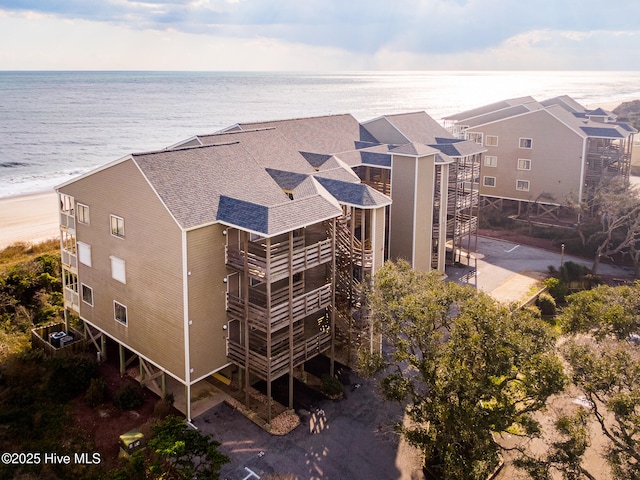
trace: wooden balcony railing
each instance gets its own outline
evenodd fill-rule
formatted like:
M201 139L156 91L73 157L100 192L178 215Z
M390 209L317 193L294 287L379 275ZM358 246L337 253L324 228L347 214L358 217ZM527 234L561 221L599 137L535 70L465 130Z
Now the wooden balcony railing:
M246 256L249 276L256 279L265 280L268 276L271 282L283 279L289 276L290 260L288 246L288 241L286 249L279 243L275 253L272 245L269 270L267 273L267 253L266 248L257 253L255 246L251 247L248 253L241 249L229 247L226 250L227 265L243 271ZM327 239L310 246L294 248L291 261L292 265L292 274L294 274L331 261L333 257L332 240Z
M371 241L367 239L363 248L362 242L358 239L352 236L348 230L346 225L339 225L336 234L336 248L342 253L346 255L357 265L367 269L371 269L373 265L373 251L371 247Z
M249 314L249 325L265 332L269 331L273 333L278 330L289 325L289 304L288 300L271 307L270 311L263 307L250 302L248 306ZM326 284L319 288L293 298L292 307L293 322L301 320L307 316L329 306L332 298L331 291L331 284ZM232 295L228 294L227 299L227 310L230 318L244 321L245 304L242 299Z
M288 349L284 351L268 357L252 350L249 351L249 363L248 367L250 372L266 380L269 372L272 381L289 372L291 358L293 361L293 366L295 367L329 349L331 345L331 332L320 332L320 333L299 341L294 345L292 358ZM245 346L228 339L227 340L227 355L230 360L238 365L245 366Z

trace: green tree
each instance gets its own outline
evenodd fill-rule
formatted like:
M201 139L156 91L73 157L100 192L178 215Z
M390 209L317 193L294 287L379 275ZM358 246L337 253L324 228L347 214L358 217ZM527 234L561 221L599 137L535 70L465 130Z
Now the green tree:
M193 479L193 478L214 480L219 478L220 469L224 464L229 462L229 458L218 451L219 442L213 441L210 437L188 427L181 418L174 416L168 416L161 422L152 427L152 437L147 446L151 451L152 461L150 469L155 478L160 478L181 479Z
M640 330L640 282L633 285L616 287L600 286L592 290L580 292L567 297L568 305L560 318L566 334L579 334L567 341L564 354L571 371L571 380L590 404L589 411L610 443L604 454L616 480L640 478L640 348L635 341Z
M381 383L383 393L387 399L406 403L409 421L398 427L406 439L424 452L425 464L434 468L441 479L484 479L497 465L501 448L495 434L506 432L518 435L537 435L541 427L532 415L543 408L549 396L563 390L565 378L560 360L554 352L554 338L548 326L526 310L512 310L470 287L440 280L434 272L429 274L412 270L405 261L389 262L376 274L372 303L375 325L390 344L389 368Z
M620 339L625 339L631 334L640 330L640 318L638 314L640 310L640 281L632 285L613 287L602 285L590 290L586 290L575 293L567 297L567 304L559 318L565 332L569 334L582 333L591 333L598 339L603 339L610 336Z

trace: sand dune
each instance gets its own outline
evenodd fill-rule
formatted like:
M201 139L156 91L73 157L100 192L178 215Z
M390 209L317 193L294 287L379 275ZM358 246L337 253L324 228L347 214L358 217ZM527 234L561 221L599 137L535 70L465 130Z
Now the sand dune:
M37 243L59 236L58 203L55 191L37 194L4 198L0 198L0 249L17 242L26 242Z

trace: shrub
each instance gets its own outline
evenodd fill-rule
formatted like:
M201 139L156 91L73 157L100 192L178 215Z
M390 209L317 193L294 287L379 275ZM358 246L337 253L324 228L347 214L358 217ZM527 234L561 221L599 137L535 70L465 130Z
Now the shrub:
M552 278L545 279L544 284L548 291L551 296L558 302L564 302L565 298L568 293L567 287L564 281L558 278Z
M173 394L169 393L165 397L161 399L155 404L154 409L154 416L159 417L157 418L162 418L166 417L169 413L174 403L174 398Z
M338 396L343 394L344 388L342 383L335 377L331 376L327 374L323 374L321 378L322 385L321 388L322 392L329 396Z
M542 293L538 298L536 303L539 308L542 315L545 316L551 316L556 314L556 303L554 299L550 294L546 293Z
M105 381L101 378L93 378L90 383L89 387L85 395L85 400L89 406L94 407L104 403L107 391L106 385Z
M126 384L119 389L115 395L114 400L114 405L121 410L127 410L139 407L143 402L143 398L141 389L130 384Z
M80 355L68 356L70 357L55 358L51 359L46 362L50 372L48 382L48 388L54 398L62 402L67 401L87 390L90 384L91 379L97 375L97 363L92 359Z

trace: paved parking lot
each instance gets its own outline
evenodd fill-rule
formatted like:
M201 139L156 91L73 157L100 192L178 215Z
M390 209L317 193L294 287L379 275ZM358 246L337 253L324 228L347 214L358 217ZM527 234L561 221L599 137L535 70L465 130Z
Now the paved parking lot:
M209 434L222 443L221 450L231 458L231 463L223 467L220 479L247 480L266 479L270 474L290 475L294 478L350 480L371 479L423 479L420 453L400 441L393 431L393 425L402 420L402 410L398 405L384 402L376 391L374 383L350 373L350 384L345 387L346 398L339 401L323 400L301 412L302 424L287 436L272 436L223 403L196 418L192 422L202 431ZM526 293L528 281L535 281L536 274L548 272L548 265L560 266L561 254L492 239L479 238L478 252L471 260L470 267L450 269L449 278L474 285L483 291L500 293L515 301ZM628 276L631 270L603 264L601 274ZM589 261L565 255L564 261L570 260L590 266Z
M383 479L422 479L420 454L399 440L392 430L393 425L402 419L402 412L398 405L383 402L375 391L373 383L351 374L351 384L345 387L346 398L339 401L324 400L310 410L301 412L302 424L287 436L272 436L223 403L194 419L193 423L203 432L212 434L222 445L220 449L231 458L231 463L223 467L220 478L231 480L265 479L271 474L291 475L300 479L334 479L338 480Z

